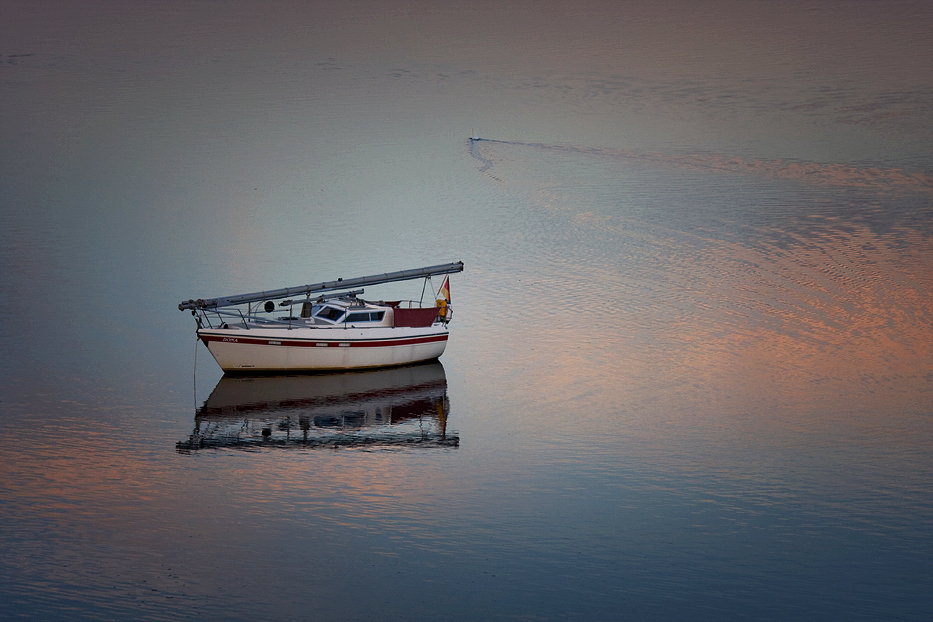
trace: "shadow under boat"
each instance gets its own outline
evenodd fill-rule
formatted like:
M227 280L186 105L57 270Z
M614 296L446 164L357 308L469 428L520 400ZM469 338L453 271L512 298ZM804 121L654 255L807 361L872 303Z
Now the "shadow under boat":
M189 440L176 443L177 452L183 453L212 448L256 449L268 447L336 448L341 447L405 448L426 447L459 447L459 436L446 430L449 408L445 370L439 360L430 363L375 370L307 375L241 376L223 376L195 416L195 426Z

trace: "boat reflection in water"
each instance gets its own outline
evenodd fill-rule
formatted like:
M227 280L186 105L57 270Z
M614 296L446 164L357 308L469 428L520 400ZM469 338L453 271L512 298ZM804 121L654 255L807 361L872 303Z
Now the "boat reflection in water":
M445 371L441 363L436 361L432 363L367 371L306 375L249 376L223 376L195 417L195 428L189 439L176 444L179 453L208 448L253 449L267 447L335 448L342 447L458 447L460 437L447 431L449 404Z

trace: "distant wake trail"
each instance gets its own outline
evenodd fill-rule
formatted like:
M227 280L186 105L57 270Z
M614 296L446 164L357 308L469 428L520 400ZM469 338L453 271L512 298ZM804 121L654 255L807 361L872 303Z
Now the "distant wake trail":
M505 183L504 181L488 172L492 168L493 164L492 161L486 158L481 155L477 146L477 143L485 139L473 137L469 138L469 147L471 156L482 163L482 167L478 169L479 172L484 174L501 183ZM503 141L497 141L487 140L487 142L505 142Z
M650 163L683 169L758 176L791 180L812 185L857 188L884 192L917 193L933 193L933 175L926 172L912 171L894 167L864 166L846 163L824 163L790 159L769 160L760 158L750 159L709 153L689 154L666 154L540 143L501 140L473 137L469 139L471 156L484 164L477 170L501 183L506 183L491 173L494 162L482 154L478 142L540 149L570 154L579 154Z

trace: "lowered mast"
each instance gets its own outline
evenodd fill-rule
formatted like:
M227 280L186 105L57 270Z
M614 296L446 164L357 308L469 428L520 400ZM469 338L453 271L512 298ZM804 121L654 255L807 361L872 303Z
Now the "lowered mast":
M207 299L187 300L178 305L179 310L213 309L255 302L284 298L303 294L307 296L325 292L347 290L357 287L430 277L435 275L459 273L463 270L463 261L452 263L355 278L343 279L281 289Z

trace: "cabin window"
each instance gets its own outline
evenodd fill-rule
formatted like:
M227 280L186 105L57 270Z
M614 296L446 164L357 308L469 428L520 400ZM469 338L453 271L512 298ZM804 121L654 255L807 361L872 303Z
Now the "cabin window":
M316 317L328 320L335 322L339 321L343 314L343 310L327 306L320 311L316 314Z
M384 314L383 310L378 312L358 312L352 313L347 316L346 322L350 323L357 322L382 321Z

